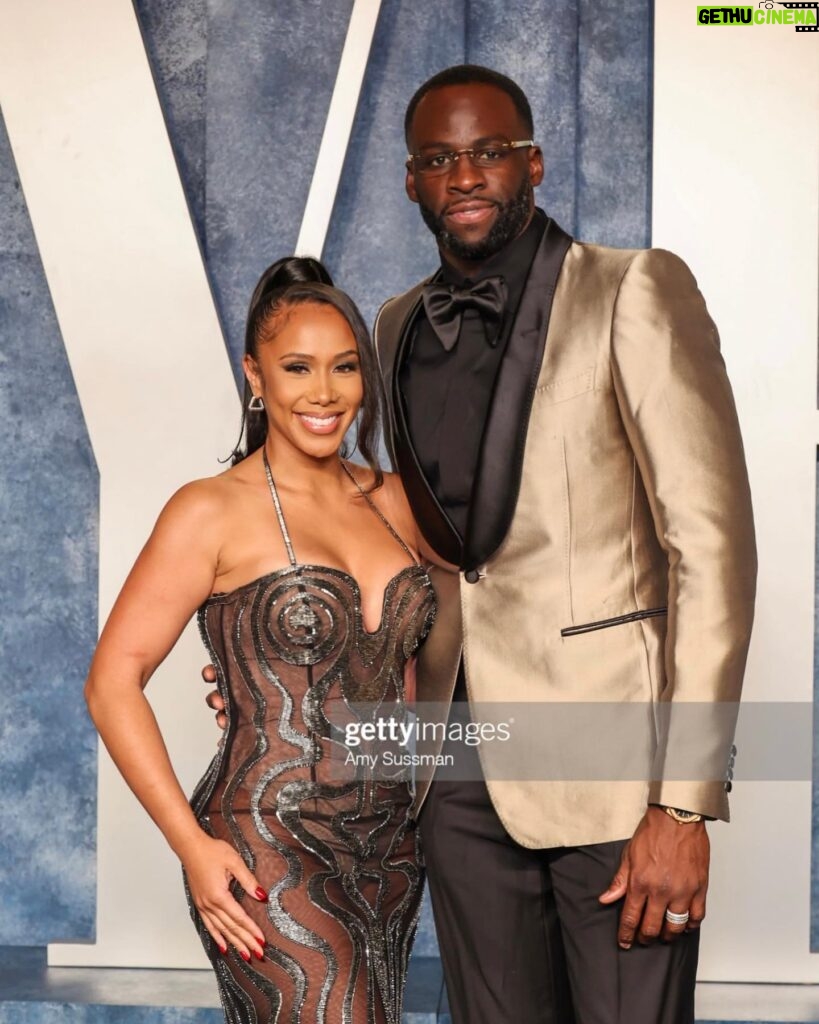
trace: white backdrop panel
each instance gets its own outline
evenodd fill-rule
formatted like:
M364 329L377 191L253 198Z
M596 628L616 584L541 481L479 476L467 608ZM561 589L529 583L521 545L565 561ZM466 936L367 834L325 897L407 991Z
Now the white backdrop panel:
M740 413L752 484L760 556L759 597L745 695L750 700L811 702L813 692L814 488L817 434L817 182L819 178L819 36L796 33L792 26L702 27L696 23L696 4L687 0L664 0L656 4L653 196L653 245L675 250L690 263L718 326ZM704 927L700 979L726 981L819 981L819 957L809 954L811 786L804 783L738 783L732 796L733 822L711 827L714 852L708 919Z

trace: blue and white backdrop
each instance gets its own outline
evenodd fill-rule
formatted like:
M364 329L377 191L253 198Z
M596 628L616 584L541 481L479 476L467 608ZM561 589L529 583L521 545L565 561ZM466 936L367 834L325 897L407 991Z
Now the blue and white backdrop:
M249 291L263 266L292 250L321 255L370 320L382 299L411 284L435 265L435 248L403 191L403 110L416 85L444 66L465 61L489 64L517 79L530 97L548 169L539 202L579 237L617 245L672 247L691 263L718 322L747 440L762 551L761 594L748 685L750 699L812 700L814 471L816 447L816 181L819 153L813 131L819 73L812 39L781 26L736 33L698 28L689 0L592 0L547 4L524 0L241 0L30 0L0 0L0 423L0 558L0 667L5 692L0 749L0 945L50 945L52 964L195 966L203 963L186 916L177 864L113 771L85 716L80 690L97 630L163 502L184 480L214 472L236 438L242 321ZM722 980L819 981L819 967L810 952L811 783L809 768L799 780L737 785L734 825L714 827L715 863L702 976ZM204 655L189 629L148 690L184 785L193 786L217 742L198 674ZM427 918L418 948L434 953L434 936Z

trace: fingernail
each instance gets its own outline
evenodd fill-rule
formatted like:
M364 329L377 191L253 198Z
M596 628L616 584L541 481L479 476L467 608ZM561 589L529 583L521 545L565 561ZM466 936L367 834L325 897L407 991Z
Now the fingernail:
M219 950L222 955L226 955L227 953L227 947L222 945L219 945Z
M268 898L267 892L261 887L257 887L255 891L255 896L259 901L266 902Z
M259 961L264 961L264 957L262 953L259 952L254 950L254 954Z
M249 953L245 951L240 951L240 954L242 958L245 962L250 962L251 957Z

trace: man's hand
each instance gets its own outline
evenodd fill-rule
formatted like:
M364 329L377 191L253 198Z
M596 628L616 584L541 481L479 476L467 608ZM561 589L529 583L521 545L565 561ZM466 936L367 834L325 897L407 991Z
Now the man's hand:
M214 689L206 696L206 705L216 712L215 719L218 726L224 730L227 725L227 718L224 711L225 707L224 701L216 689ZM201 675L203 679L207 684L212 685L216 682L216 672L215 668L211 663L203 668Z
M635 938L643 945L661 938L665 941L671 941L687 930L697 929L704 918L709 866L710 846L704 822L678 824L659 807L649 806L634 835L624 849L620 866L609 887L598 899L607 905L625 897L618 932L618 945L624 949L630 948ZM672 924L664 917L667 909L675 913L690 913L687 924Z

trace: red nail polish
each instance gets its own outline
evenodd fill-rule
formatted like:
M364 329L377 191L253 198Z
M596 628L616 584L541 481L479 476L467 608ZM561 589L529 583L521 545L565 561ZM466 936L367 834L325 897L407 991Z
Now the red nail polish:
M240 951L240 954L242 958L245 962L250 962L250 954L244 951Z
M219 950L222 955L226 955L227 953L227 947L222 945L219 945Z
M264 961L264 957L263 954L254 950L254 954L259 962Z
M255 896L259 901L266 902L268 898L268 894L262 887L258 887L255 891Z

